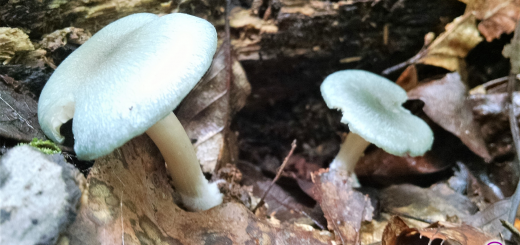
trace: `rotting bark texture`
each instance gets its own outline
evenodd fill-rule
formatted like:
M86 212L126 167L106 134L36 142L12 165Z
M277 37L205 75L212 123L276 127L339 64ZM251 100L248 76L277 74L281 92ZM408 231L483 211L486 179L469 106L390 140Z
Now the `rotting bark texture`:
M28 142L35 138L44 138L44 135L38 123L37 114L37 101L24 88L19 82L8 76L0 75L0 137L10 138L15 140Z
M439 21L439 16L447 21L463 13L464 5L459 2L441 0L433 1L383 1L358 3L299 0L280 0L268 17L251 15L249 10L234 9L231 14L231 25L237 38L232 42L245 68L255 93L258 100L266 101L264 97L276 100L287 98L294 94L314 92L325 76L335 71L348 68L361 68L377 72L412 57L422 47L424 35L431 31L443 31L443 22ZM388 35L384 37L386 28Z
M109 155L98 159L88 178L88 190L84 192L79 213L75 223L71 225L65 235L71 244L122 244L123 238L126 244L150 244L154 243L167 244L312 244L331 244L332 235L313 229L309 226L303 226L284 224L273 224L258 218L241 204L232 201L203 212L187 212L175 205L176 196L169 185L163 160L157 148L147 136L143 135L132 140Z

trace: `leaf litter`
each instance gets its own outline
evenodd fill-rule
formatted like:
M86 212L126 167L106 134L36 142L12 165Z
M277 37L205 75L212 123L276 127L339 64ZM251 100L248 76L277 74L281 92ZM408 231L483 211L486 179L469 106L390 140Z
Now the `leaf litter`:
M448 184L441 182L426 188L406 184L387 187L369 198L351 187L347 176L318 169L320 165L307 161L305 154L296 153L277 184L265 176L265 172L253 164L238 160L237 136L229 127L233 115L244 106L251 89L239 61L229 55L230 47L223 44L215 57L213 66L198 87L184 101L176 112L193 142L204 171L211 174L227 196L225 205L200 213L188 213L173 203L179 204L179 199L164 172L164 162L152 142L145 136L138 137L113 153L98 160L88 179L89 187L83 194L80 216L64 235L72 242L99 243L143 243L162 242L166 244L265 244L278 243L301 244L330 244L334 242L346 244L365 244L369 236L377 233L382 244L428 244L432 241L444 241L448 244L472 244L494 238L473 227L481 228L490 234L496 235L504 229L498 222L509 204L507 199L503 200L460 162L457 172L459 179L451 178ZM425 101L424 111L432 121L457 136L468 148L487 161L514 154L513 142L507 138L507 97L503 93L467 95L467 89L457 73L449 73L443 78L426 82L418 81L416 68L412 65L397 82L409 92L410 97ZM480 42L479 32L489 41L513 30L518 10L517 1L468 1L466 14L453 21L437 39L425 43L423 50L404 64L426 64L464 73L464 59L469 51ZM15 80L2 74L0 110L16 112L10 116L18 126L2 137L28 142L35 133L27 129L38 125L34 114L24 114L28 110L18 105L22 102L36 107L35 97L21 92ZM38 66L52 66L54 62L49 54L69 43L82 44L82 29L58 30L47 37L52 40L40 42L45 52L19 56L39 60ZM411 166L417 176L440 171L451 166L436 163L431 157L415 158L395 158L388 168ZM366 154L375 162L390 158L373 149ZM249 211L261 195L266 193L265 204L255 213ZM303 191L317 200L317 204L297 196L298 184ZM413 219L434 223L427 227L415 224L411 229L407 224ZM375 212L372 203L380 203L383 213ZM27 60L10 58L10 62L31 63ZM389 220L388 213L402 215ZM309 176L313 176L313 183L302 184L309 180ZM315 227L326 228L331 232L321 231ZM18 95L28 95L32 102ZM231 66L234 79L229 79ZM462 187L457 192L455 181Z

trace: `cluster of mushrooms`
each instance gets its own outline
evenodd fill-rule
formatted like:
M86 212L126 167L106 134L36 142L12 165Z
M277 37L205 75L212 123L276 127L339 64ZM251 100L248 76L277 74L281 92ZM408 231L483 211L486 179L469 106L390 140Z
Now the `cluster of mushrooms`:
M58 143L63 143L64 138L60 133L60 126L73 118L74 149L79 159L92 160L108 154L140 134L147 133L159 149L165 161L175 189L179 193L186 208L192 211L207 210L222 203L222 195L215 183L209 183L202 172L190 140L173 111L208 70L217 47L217 34L215 28L204 19L184 14L171 14L160 17L153 14L140 13L125 17L106 26L65 59L54 72L42 91L38 106L38 118L42 129L49 138ZM349 70L334 73L327 77L320 88L328 107L343 110L342 122L348 124L351 131L330 168L352 172L357 161L370 142L395 155L421 155L431 147L433 136L428 126L400 105L407 99L405 91L390 81L365 71Z

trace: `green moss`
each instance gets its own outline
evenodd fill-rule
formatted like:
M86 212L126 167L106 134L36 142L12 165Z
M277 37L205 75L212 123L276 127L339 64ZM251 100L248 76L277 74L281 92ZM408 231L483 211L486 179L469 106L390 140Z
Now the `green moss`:
M32 138L34 139L29 143L28 144L24 143L20 143L19 145L29 145L36 148L43 153L46 154L52 155L53 154L61 153L61 149L55 144L52 142L48 140L41 140L36 138Z

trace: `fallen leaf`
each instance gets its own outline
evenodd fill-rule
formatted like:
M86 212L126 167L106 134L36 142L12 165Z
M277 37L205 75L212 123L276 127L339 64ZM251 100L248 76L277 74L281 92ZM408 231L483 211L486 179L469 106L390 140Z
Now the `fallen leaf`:
M373 218L371 222L363 222L360 232L361 244L380 244L383 238L383 234L385 234L385 228L386 228L390 218L392 216L385 213L382 213L378 219Z
M360 230L363 221L371 221L374 209L371 204L370 198L352 189L353 181L346 172L332 171L322 169L313 175L313 181L315 184L314 194L320 204L328 222L328 229L335 232L336 236L336 242L343 244L360 244Z
M442 171L450 167L452 163L440 160L437 155L438 151L435 148L431 151L427 152L424 156L415 157L405 156L401 157L390 154L379 148L367 152L363 157L362 156L356 165L355 172L360 179L367 178L379 184L387 185L393 183L400 183L413 180L417 175L420 179L422 175L434 173Z
M267 195L264 201L267 203L267 208L266 212L271 215L284 222L314 223L321 227L326 227L326 222L322 219L323 214L318 210L314 210L313 205L316 203L312 200L302 203L303 197L294 192L290 193L280 186L275 184ZM237 164L238 169L243 173L244 177L242 183L244 185L249 185L253 186L253 195L257 197L261 197L271 184L272 180L264 176L259 168L249 163L240 161ZM304 221L306 219L309 221Z
M399 216L394 216L388 223L386 227L385 228L382 238L382 245L395 245L397 244L397 240L400 234L411 229L409 227Z
M418 76L416 66L412 64L413 65L410 65L404 70L396 81L396 84L403 88L405 91L409 91L414 88L418 85Z
M231 163L236 161L238 152L235 141L235 134L229 130L229 125L231 117L240 109L244 106L247 96L250 94L251 88L247 80L245 73L240 64L233 56L232 61L232 66L233 78L227 82L225 49L226 45L222 45L214 59L211 67L205 76L201 81L188 95L179 106L176 114L191 139L195 140L194 146L199 160L202 166L204 172L208 172L213 173L219 164Z
M401 67L406 64L410 65L419 63L442 67L451 71L459 70L464 63L463 59L467 56L468 52L481 42L482 40L476 27L476 19L473 15L469 13L455 19L445 27L446 31L441 34L432 42L428 46L430 33L425 38L426 41L425 46L419 53L404 63L395 67ZM398 68L392 67L382 72L386 75Z
M499 38L501 34L508 34L514 31L520 12L520 1L516 0L460 0L467 4L466 11L472 13L477 19L482 20L478 25L478 29L486 39L486 41L491 42L494 38Z
M442 244L450 244L471 245L484 244L483 242L491 240L493 237L475 228L465 224L458 225L444 222L442 223L437 222L427 227L419 229L415 228L411 228L399 217L395 216L388 224L383 235L382 245L419 245Z
M88 177L88 188L83 194L79 214L74 222L63 235L71 244L263 244L331 244L332 235L314 229L310 226L286 224L288 223L274 224L257 217L241 204L230 202L202 212L187 212L175 205L176 195L169 184L164 162L159 151L147 135L142 135L135 138L110 154L97 160Z
M383 207L386 212L407 217L411 217L428 222L454 220L461 220L473 214L477 211L477 207L472 203L470 199L463 195L454 191L445 184L436 184L428 188L423 188L408 184L395 185L382 190L380 196L381 207Z
M445 222L437 222L419 231L421 236L427 237L431 240L439 239L443 241L447 241L451 244L458 243L458 244L467 245L480 244L484 241L488 241L494 238L487 234L476 228L466 224L452 224Z
M29 142L34 138L45 139L45 136L39 125L37 115L37 103L33 95L27 93L19 82L6 75L0 75L0 113L0 136L20 141Z
M422 84L408 92L409 99L419 99L425 103L423 110L428 116L433 121L448 131L459 137L466 146L475 153L487 161L491 161L491 157L489 153L481 133L479 125L475 122L471 106L466 100L467 92L467 88L462 82L459 74L457 72L450 73L441 79Z

